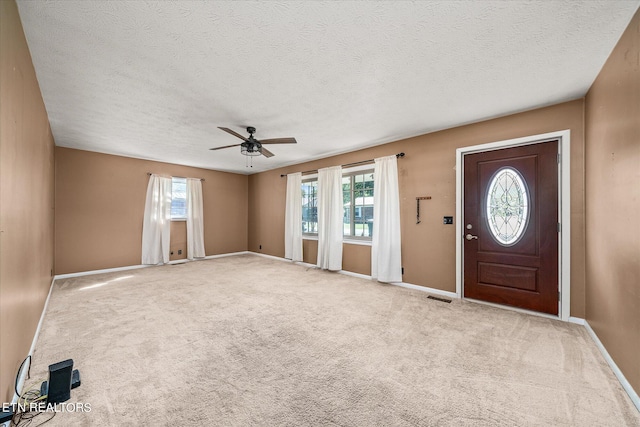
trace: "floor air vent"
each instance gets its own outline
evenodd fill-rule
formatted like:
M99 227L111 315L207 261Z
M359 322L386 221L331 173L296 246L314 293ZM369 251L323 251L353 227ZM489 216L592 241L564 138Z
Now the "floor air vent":
M451 299L441 298L429 295L427 298L430 299L436 300L441 302L450 303L451 303Z

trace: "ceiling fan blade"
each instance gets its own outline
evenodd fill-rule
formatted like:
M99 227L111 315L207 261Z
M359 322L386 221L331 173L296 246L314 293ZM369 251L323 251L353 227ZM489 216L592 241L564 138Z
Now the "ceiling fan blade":
M260 153L264 155L265 157L269 158L274 156L274 154L265 148L264 147L260 147L259 149Z
M223 147L210 148L210 150L216 150L223 149L227 148L234 147L242 145L243 144L233 144L235 145L221 146Z
M220 129L243 140L247 142L249 142L249 139L230 129L225 127L217 127Z
M293 143L297 143L296 139L294 138L276 138L274 139L270 139L260 140L261 145L262 144L280 144Z

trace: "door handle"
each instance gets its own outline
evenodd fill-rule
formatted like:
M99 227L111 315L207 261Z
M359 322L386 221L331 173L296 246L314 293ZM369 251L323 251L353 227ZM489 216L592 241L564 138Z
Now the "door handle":
M470 240L475 239L477 240L478 238L479 237L474 235L468 234L464 237L466 237L466 239L470 241Z

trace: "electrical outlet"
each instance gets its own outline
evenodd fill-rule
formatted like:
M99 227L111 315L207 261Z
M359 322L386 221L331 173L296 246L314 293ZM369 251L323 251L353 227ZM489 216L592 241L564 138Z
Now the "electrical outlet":
M259 245L259 249L262 249L262 245Z
M178 250L178 255L181 255L182 254L182 250Z
M443 224L453 224L453 217L451 216L444 216L443 220Z

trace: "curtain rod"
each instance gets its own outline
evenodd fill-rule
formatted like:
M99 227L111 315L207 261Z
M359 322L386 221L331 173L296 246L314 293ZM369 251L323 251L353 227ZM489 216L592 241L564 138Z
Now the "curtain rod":
M374 159L371 159L367 160L356 162L346 164L342 165L342 167L346 167L359 165L374 162ZM303 171L302 174L307 174L317 172L319 171L316 169L314 170ZM405 152L403 152L396 154L396 158L401 158L405 156ZM282 174L279 176L283 177L287 176L287 174Z
M188 177L174 176L171 177L179 178L188 179ZM201 181L205 181L205 179L203 178L195 178L198 179ZM147 172L148 177L149 176L153 174L151 172Z

